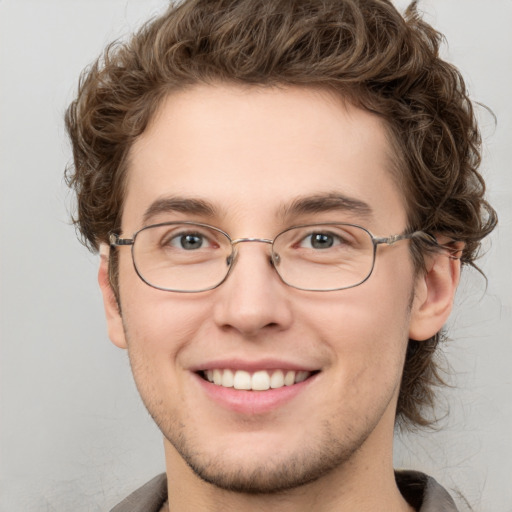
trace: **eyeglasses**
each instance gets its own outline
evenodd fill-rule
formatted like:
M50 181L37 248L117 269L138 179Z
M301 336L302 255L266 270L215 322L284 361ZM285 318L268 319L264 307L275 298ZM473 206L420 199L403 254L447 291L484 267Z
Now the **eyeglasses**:
M150 286L164 291L181 292L200 292L214 289L224 282L235 265L238 255L238 245L247 242L256 242L271 245L270 261L282 281L293 288L309 291L332 291L350 288L360 285L369 278L374 268L377 246L381 244L392 245L400 241L419 238L432 244L437 242L434 237L422 231L384 237L374 237L367 229L357 225L344 223L331 223L300 225L289 228L278 234L273 240L260 238L240 238L232 240L228 234L220 229L206 224L191 222L167 222L144 227L136 232L131 239L122 238L116 234L111 234L109 240L112 247L131 246L134 267L139 277Z

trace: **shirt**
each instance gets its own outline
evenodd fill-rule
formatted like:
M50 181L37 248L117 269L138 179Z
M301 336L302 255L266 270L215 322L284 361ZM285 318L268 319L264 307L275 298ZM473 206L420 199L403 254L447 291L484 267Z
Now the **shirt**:
M458 512L454 501L448 493L434 478L419 472L414 471L396 470L395 475L398 488L407 502L419 512ZM165 473L154 478L131 494L124 500L113 508L110 512L159 512L167 499L167 482Z

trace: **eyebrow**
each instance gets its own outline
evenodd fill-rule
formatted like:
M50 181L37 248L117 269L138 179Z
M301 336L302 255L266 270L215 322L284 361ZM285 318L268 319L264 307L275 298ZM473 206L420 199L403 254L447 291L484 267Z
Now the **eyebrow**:
M212 204L204 200L195 198L170 197L166 197L155 200L145 211L143 215L143 221L145 225L155 216L159 214L176 212L203 216L207 217L211 217L215 216L215 209Z
M334 211L342 211L356 214L365 219L372 216L372 209L368 204L358 199L353 198L337 193L327 193L308 196L298 197L288 204L282 205L278 214L283 218ZM187 214L211 218L218 216L218 210L213 204L203 199L173 196L156 199L146 210L143 215L143 221L145 225L154 217L160 214L177 212Z
M337 193L328 193L326 194L318 194L310 196L299 197L289 204L282 208L282 213L283 217L327 212L332 211L342 211L356 214L363 218L367 218L371 217L373 212L371 207L366 203L358 199L353 198Z

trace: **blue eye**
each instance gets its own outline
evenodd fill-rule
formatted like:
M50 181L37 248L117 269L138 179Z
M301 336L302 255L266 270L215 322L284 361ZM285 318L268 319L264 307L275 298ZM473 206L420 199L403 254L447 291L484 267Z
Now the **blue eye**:
M333 236L328 234L320 233L315 233L310 236L310 243L313 248L318 249L322 249L329 248L333 246L335 241Z
M301 241L300 245L303 247L322 250L323 249L328 249L341 242L340 237L327 233L318 232L316 233L311 233Z
M196 233L188 233L175 236L169 240L169 243L172 247L189 251L203 248L204 246L208 246L209 244L207 240L203 235Z

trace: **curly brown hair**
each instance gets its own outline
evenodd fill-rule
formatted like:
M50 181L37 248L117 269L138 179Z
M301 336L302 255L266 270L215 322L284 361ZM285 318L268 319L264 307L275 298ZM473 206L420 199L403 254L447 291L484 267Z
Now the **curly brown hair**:
M108 242L109 233L119 229L123 205L127 157L132 144L144 131L164 98L171 92L198 83L213 84L223 82L264 86L285 85L326 88L384 119L396 154L396 171L407 202L409 228L444 235L463 244L461 262L474 266L482 238L493 230L497 215L484 198L485 186L479 171L481 138L461 72L438 56L443 36L421 19L413 2L402 17L389 0L186 0L170 7L164 14L146 24L128 40L111 44L100 58L82 73L77 96L66 112L66 126L72 142L74 162L66 171L68 183L77 193L77 214L74 220L86 245L93 250ZM409 342L397 410L397 419L405 425L425 426L431 422L426 412L434 406L435 386L443 383L435 353L443 334L439 333L429 340ZM421 269L425 248L412 244L412 252L417 268ZM117 285L115 257L111 259L114 290Z

